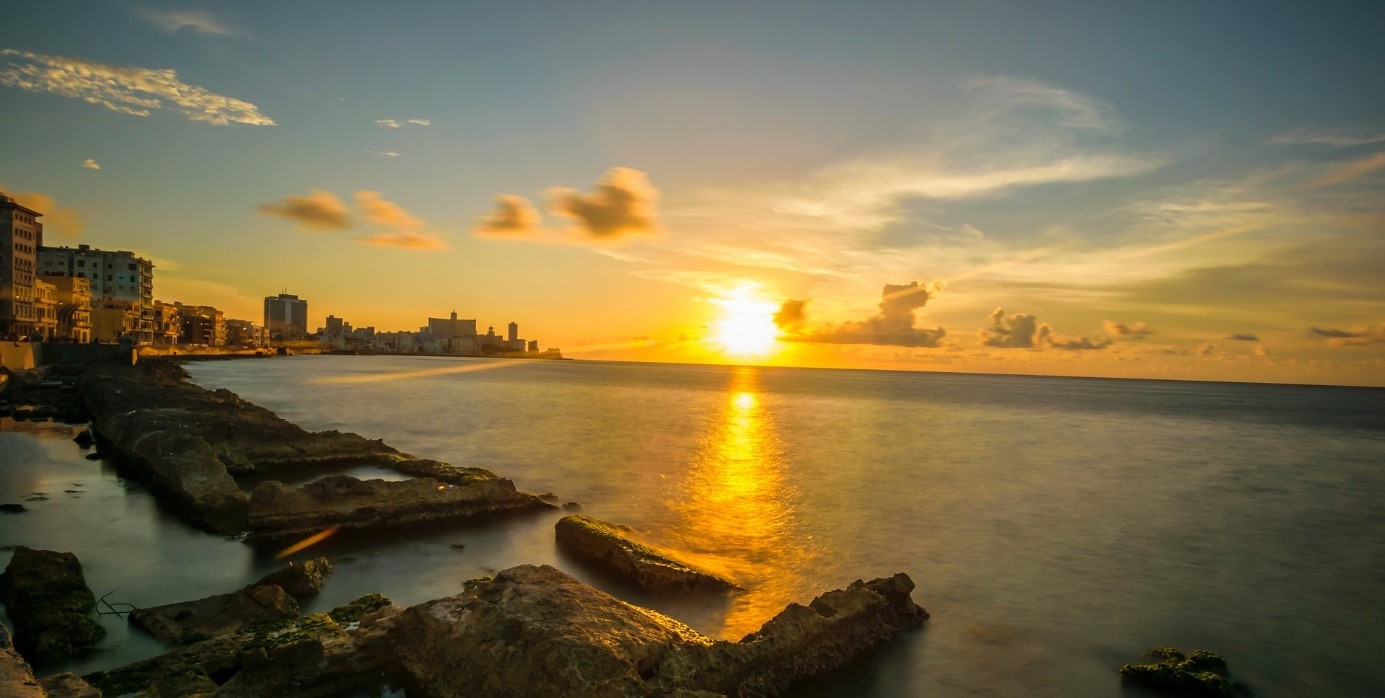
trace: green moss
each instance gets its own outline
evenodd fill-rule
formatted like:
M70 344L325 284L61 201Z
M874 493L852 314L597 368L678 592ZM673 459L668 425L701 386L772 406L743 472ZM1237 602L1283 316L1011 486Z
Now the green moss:
M343 624L354 622L359 622L362 617L381 608L392 605L391 600L379 593L371 593L332 609L328 614L331 619L338 623Z
M304 617L272 622L252 628L248 639L240 648L242 652L262 648L271 653L275 649L312 639L321 639L344 632L341 626L326 613L315 613Z
M1217 654L1203 650L1195 650L1186 654L1174 648L1161 647L1148 650L1146 655L1162 661L1148 664L1125 664L1118 669L1124 677L1133 682L1159 692L1188 696L1205 696L1219 698L1251 695L1250 689L1245 685L1228 679L1226 662Z

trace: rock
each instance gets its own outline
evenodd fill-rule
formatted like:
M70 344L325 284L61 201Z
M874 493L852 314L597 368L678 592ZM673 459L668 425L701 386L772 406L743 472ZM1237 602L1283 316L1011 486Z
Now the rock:
M98 452L93 452L85 455L84 458L87 460L93 461L100 460L106 456L102 453Z
M234 593L216 595L197 600L140 609L129 613L129 623L170 644L190 644L275 620L297 618L299 613L298 603L279 586L250 586Z
M46 694L39 682L34 676L29 665L15 649L8 628L0 623L0 694L9 698L45 698Z
M99 672L83 677L106 695L194 696L215 694L220 698L271 696L301 696L307 698L347 695L371 694L392 681L397 673L391 636L394 620L400 611L380 595L369 595L326 613L273 622L179 648L165 654L106 672ZM351 617L343 624L333 616Z
M26 512L28 508L20 504L7 503L5 504L0 504L0 513L13 514Z
M249 527L253 538L283 538L309 535L334 527L357 529L403 526L436 521L456 521L504 515L550 507L536 497L516 491L509 480L492 477L473 481L466 485L450 484L431 478L420 478L400 481L362 480L341 474L326 477L297 488L275 481L262 482L251 494L249 506Z
M460 552L464 550L466 546L462 543L452 543L449 547L454 550Z
M560 501L559 497L555 494L551 492L546 492L537 496L542 500L551 504L556 504Z
M557 545L568 553L636 584L644 590L658 593L675 592L725 591L740 588L730 582L714 575L698 570L631 539L632 529L601 521L585 515L574 515L560 519L555 526Z
M581 505L577 502L573 501L569 501L562 505L562 509L566 511L578 511L582 509Z
M334 569L329 560L324 556L298 564L291 562L285 567L269 574L251 586L275 585L281 588L290 595L299 599L319 593L325 584L326 578L332 574Z
M73 441L82 449L87 449L95 445L95 440L90 430L83 430L74 437Z
M93 429L123 457L121 464L155 485L153 490L193 523L220 533L240 533L248 527L249 501L233 477L244 475L265 475L326 466L374 465L460 487L498 487L495 508L513 508L518 500L512 484L483 469L457 466L404 454L378 441L336 431L309 432L225 390L208 391L187 381L187 374L172 361L152 360L134 366L98 365L84 373L79 389L92 418ZM523 509L549 505L524 494ZM375 526L388 519L375 517ZM375 505L357 503L366 509Z
M40 679L40 683L47 694L48 698L102 698L102 693L79 677L69 672L65 672Z
M473 579L459 595L414 606L400 614L394 636L407 688L437 698L482 695L646 696L659 695L776 695L798 680L834 669L901 631L920 625L928 615L908 598L914 584L903 574L824 594L807 607L795 604L739 643L715 641L659 613L626 604L551 567L526 565L504 570L494 578Z
M0 577L0 597L15 625L17 647L24 656L36 665L47 665L76 656L89 650L105 636L105 629L90 616L95 604L95 598L85 581L80 563L73 553L37 550L22 546L16 548L9 564Z
M1203 696L1216 698L1251 695L1250 689L1243 684L1228 679L1227 663L1217 654L1203 650L1194 650L1186 654L1172 647L1161 647L1148 649L1145 655L1162 660L1156 663L1142 664L1124 664L1119 670L1123 677L1133 683L1158 692L1182 696Z

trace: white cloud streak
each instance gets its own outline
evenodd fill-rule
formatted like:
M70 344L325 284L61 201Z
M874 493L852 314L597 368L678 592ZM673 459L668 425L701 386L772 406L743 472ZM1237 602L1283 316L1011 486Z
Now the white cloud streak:
M191 121L219 125L242 124L262 126L276 124L252 103L214 93L202 87L182 82L174 70L111 65L87 60L42 54L12 49L2 49L0 55L12 59L0 71L0 84L34 92L45 92L82 100L119 113L144 117L159 109L167 109L180 113Z
M232 36L240 33L209 12L202 10L175 10L163 11L145 8L138 11L143 18L168 33L175 33L186 28L196 33L209 35Z

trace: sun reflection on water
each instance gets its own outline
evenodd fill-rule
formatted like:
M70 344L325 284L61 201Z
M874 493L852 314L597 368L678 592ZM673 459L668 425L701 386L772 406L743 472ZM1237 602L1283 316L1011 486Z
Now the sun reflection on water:
M683 479L673 490L668 505L675 518L669 536L678 539L678 547L703 568L731 579L748 591L733 598L720 635L736 639L756 629L793 599L794 584L814 553L795 531L797 492L786 480L783 444L759 394L756 370L748 367L734 372L727 398Z

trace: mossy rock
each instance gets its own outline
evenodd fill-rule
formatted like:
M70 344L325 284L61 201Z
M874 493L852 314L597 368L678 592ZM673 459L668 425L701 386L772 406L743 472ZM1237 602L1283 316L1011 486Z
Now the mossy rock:
M1119 670L1123 677L1145 688L1172 695L1220 698L1253 695L1248 687L1229 678L1226 661L1215 653L1204 650L1194 650L1185 654L1176 648L1158 647L1145 651L1147 656L1161 660L1156 663L1122 665Z
M379 609L392 605L391 600L380 593L371 593L335 608L328 612L328 616L337 623L346 624L359 621L366 615Z

